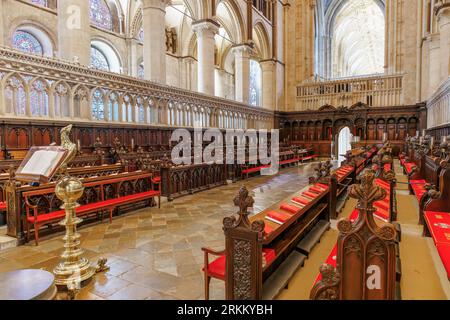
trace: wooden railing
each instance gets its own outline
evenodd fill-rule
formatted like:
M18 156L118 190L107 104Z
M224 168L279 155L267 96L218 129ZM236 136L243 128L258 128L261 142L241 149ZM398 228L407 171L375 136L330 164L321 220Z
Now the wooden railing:
M216 127L224 129L272 129L274 116L272 111L229 100L142 80L124 75L92 69L82 65L57 59L27 54L0 46L0 117L26 119L32 118L69 120L73 122L116 123L131 123L137 125L166 125L172 127Z
M331 105L336 107L343 106L349 107L357 103L361 102L371 107L378 107L397 106L403 104L403 75L397 75L387 76L382 75L364 77L340 79L324 81L315 81L311 83L300 84L297 89L296 111L312 110L316 110L325 105Z

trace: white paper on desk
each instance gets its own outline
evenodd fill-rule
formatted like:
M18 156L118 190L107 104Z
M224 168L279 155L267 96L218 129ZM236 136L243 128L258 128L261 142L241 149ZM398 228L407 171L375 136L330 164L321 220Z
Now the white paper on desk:
M56 165L62 154L60 152L48 150L40 150L35 152L34 152L30 159L22 169L20 173L25 174L40 175L48 177L52 170Z

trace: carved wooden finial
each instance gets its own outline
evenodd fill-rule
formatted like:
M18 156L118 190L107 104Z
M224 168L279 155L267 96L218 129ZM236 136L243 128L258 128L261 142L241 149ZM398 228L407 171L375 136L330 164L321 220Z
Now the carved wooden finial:
M234 199L234 205L239 207L239 211L238 214L241 215L248 215L248 211L247 211L249 207L253 207L254 201L254 199L250 196L248 191L246 187L242 186L239 191L237 195Z
M373 207L373 202L380 200L385 198L387 194L385 190L378 186L374 185L375 171L371 170L366 170L361 179L361 184L351 185L349 193L350 197L358 200L357 208L361 210L372 212L376 210Z

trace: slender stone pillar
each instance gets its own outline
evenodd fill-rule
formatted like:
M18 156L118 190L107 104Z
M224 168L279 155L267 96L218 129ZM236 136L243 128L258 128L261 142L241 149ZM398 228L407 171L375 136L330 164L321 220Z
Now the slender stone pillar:
M58 16L58 52L59 58L71 61L76 61L83 65L90 65L90 43L91 39L89 9L89 1L69 0L58 0L57 8Z
M211 20L203 20L192 24L192 27L197 36L198 66L198 91L205 94L214 95L215 87L215 41L214 36L219 32L219 25L215 22Z
M440 33L440 82L446 81L449 76L450 72L449 68L450 64L450 3L448 0L445 4L441 3L435 7L437 18L438 16L438 21Z
M143 0L143 9L144 47L143 51L144 55L144 75L145 79L162 84L166 84L166 53L165 18L166 13L165 9L168 2L167 0Z
M275 70L275 62L272 60L261 61L262 77L262 106L267 109L274 110L276 106L274 98L277 87L274 82Z
M3 15L4 15L7 13L3 11L3 0L0 0L0 15L2 23L1 21L0 26L0 46L4 45L4 29L3 22L4 20ZM1 101L3 101L2 99Z
M436 91L439 86L440 80L440 40L438 34L431 34L429 42L429 86L428 95L430 96Z
M250 60L251 48L248 44L244 44L233 48L233 52L235 56L235 97L236 101L245 103L249 103L250 79Z

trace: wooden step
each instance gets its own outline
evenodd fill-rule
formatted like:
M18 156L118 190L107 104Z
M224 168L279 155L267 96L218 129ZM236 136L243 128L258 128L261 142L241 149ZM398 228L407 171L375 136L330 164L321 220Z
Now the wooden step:
M300 242L297 246L296 249L301 253L309 257L309 255L317 243L319 243L322 236L330 227L330 221L321 220L317 222L317 223Z
M263 300L273 300L282 290L286 288L290 280L297 270L304 265L304 263L307 258L306 256L294 250L283 262L269 278L264 282L263 289Z

